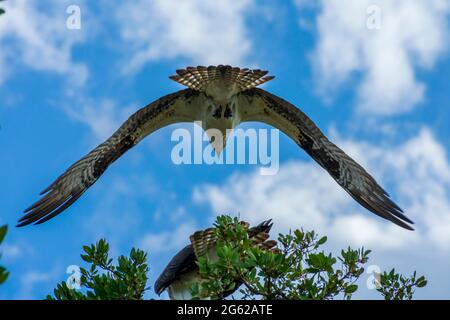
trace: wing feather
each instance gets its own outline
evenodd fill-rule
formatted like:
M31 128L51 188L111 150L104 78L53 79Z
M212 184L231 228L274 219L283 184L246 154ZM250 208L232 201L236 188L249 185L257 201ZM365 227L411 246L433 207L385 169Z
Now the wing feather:
M242 121L260 121L275 127L289 136L332 176L335 181L361 205L370 211L406 229L413 230L408 224L414 223L404 215L402 209L391 200L388 194L367 171L327 138L314 123L310 118L292 104L262 89L255 88L240 93L239 102L243 107Z
M41 193L42 198L25 210L25 214L19 221L18 226L24 226L32 223L40 224L54 217L59 214L75 202L89 187L93 185L111 164L145 137L154 131L167 125L179 122L197 121L197 104L201 102L202 93L196 92L190 89L186 89L165 96L151 103L134 114L108 139L70 167Z
M170 261L166 267L155 282L154 287L155 292L159 295L168 287L175 281L180 277L189 272L198 268L196 264L196 256L194 251L192 245L187 245L174 256Z

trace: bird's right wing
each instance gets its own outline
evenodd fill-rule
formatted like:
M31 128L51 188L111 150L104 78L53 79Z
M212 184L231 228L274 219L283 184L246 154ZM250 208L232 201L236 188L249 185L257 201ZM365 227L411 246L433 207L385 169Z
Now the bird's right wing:
M332 176L335 181L361 205L372 212L406 229L413 230L409 224L414 223L403 214L402 209L393 202L387 193L366 170L327 138L319 129L310 118L299 109L287 101L262 89L253 88L239 94L239 104L242 109L242 121L256 121L268 124L282 131L292 139L302 148L321 166Z
M56 216L77 200L88 188L94 184L110 165L127 151L151 133L167 125L180 122L191 122L199 119L199 106L203 103L205 98L203 94L191 89L185 89L165 96L151 103L134 114L108 139L70 167L48 187L41 192L42 198L34 204L25 210L26 215L19 220L18 226L24 226L32 223L40 224Z

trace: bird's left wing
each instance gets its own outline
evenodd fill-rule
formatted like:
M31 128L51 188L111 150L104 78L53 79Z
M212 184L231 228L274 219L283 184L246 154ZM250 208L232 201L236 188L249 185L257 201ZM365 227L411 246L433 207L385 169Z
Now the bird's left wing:
M112 136L70 167L49 186L41 192L42 198L34 204L25 210L26 215L19 220L18 226L24 226L32 223L40 224L56 216L76 201L89 187L93 185L109 166L122 155L149 134L167 125L180 122L191 122L199 119L198 106L203 103L204 95L191 89L185 89L165 96L149 104L132 115Z
M254 87L239 94L238 101L241 111L242 121L259 121L270 125L282 131L292 139L332 176L334 180L360 204L370 211L404 228L412 230L408 223L414 223L406 217L403 212L389 197L387 193L364 168L357 163L343 151L329 140L320 130L309 117L300 110L288 102L264 90Z

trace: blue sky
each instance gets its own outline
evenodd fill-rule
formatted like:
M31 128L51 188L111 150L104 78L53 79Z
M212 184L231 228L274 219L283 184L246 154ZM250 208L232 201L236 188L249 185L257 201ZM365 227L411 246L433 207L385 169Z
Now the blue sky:
M173 254L183 247L192 231L209 226L217 214L238 214L254 223L273 217L276 233L302 227L329 235L328 251L348 246L372 248L371 263L385 270L395 267L406 275L416 270L429 278L429 286L417 293L417 298L448 298L450 291L450 216L449 103L449 1L404 0L395 2L382 0L310 1L202 0L182 1L122 1L119 6L106 1L16 1L2 3L7 12L0 20L0 154L2 189L0 193L0 224L10 224L10 231L3 246L1 263L11 271L9 281L0 288L0 299L43 298L58 282L67 279L66 267L80 263L81 247L104 237L111 243L113 255L127 253L135 245L148 251L151 270L150 286ZM174 143L169 139L175 125L156 132L118 160L84 196L61 215L45 224L18 229L14 227L23 210L38 198L38 193L71 164L104 140L133 112L162 95L182 88L168 78L176 69L197 64L226 64L267 69L277 78L263 87L294 103L310 116L327 135L376 177L416 224L416 232L404 231L360 208L332 179L286 136L280 135L280 172L274 176L260 176L256 165L174 165L169 157ZM80 7L81 29L68 29L66 9L71 5ZM377 298L377 294L365 287L369 274L362 276L360 298Z

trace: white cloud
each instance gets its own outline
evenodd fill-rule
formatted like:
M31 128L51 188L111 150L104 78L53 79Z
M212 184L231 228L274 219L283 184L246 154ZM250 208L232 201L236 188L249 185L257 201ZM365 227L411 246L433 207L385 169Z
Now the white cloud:
M245 14L253 4L252 0L233 1L229 0L191 0L187 1L169 0L158 0L150 1L140 0L127 3L119 7L117 16L120 27L122 37L127 43L127 51L132 53L132 57L125 67L125 71L136 71L149 61L164 59L172 59L177 57L186 58L193 64L240 64L251 49L251 44L247 37L247 32L245 24Z
M173 230L169 231L164 231L160 233L151 233L144 236L140 243L139 247L144 250L153 254L164 252L169 252L175 250L179 250L185 246L189 243L189 237L197 228L193 222L187 222L182 224L181 224Z
M133 112L133 107L131 106L120 108L117 103L109 99L101 99L97 100L85 97L77 97L74 99L68 99L68 102L63 106L65 111L69 117L88 126L94 135L98 140L102 141L109 137Z
M136 242L137 246L150 251L152 253L178 249L187 242L191 231L195 230L195 223L187 215L185 207L175 204L179 202L175 192L161 189L160 183L149 173L132 173L122 174L112 167L108 175L103 177L98 181L98 185L86 195L90 212L77 212L73 212L74 217L83 215L82 222L82 228L94 242L100 238L106 238L110 242L112 255L121 253L119 245L126 239ZM148 227L152 230L158 230L167 223L175 227L159 233L148 233ZM135 161L132 156L127 159L128 165L136 172ZM159 248L161 243L165 243L163 247ZM136 231L130 235L130 230ZM146 212L142 213L143 207Z
M154 199L158 191L158 187L152 176L148 174L132 174L122 175L112 168L109 177L102 177L98 183L99 187L94 189L92 194L87 195L88 201L91 202L91 197L96 200L92 201L90 213L86 214L83 223L83 229L87 231L94 239L102 238L107 238L113 245L117 244L121 240L130 236L130 230L134 230L144 223L144 216L140 215L140 204L144 201L149 201L149 199ZM85 214L84 212L79 214Z
M22 253L22 251L19 245L13 244L4 244L2 248L1 255L2 259L6 260L7 261L11 261L19 257Z
M450 250L450 164L443 147L438 143L428 129L423 129L415 136L399 146L387 147L340 139L338 144L348 153L364 166L389 190L395 195L394 199L405 209L406 215L416 222L416 232L409 232L379 218L357 205L316 163L295 161L282 165L278 175L267 177L255 173L234 175L222 185L206 185L196 188L193 196L195 201L208 204L215 214L239 211L243 217L255 223L273 217L277 231L285 232L289 229L303 227L316 230L321 233L342 244L362 245L383 250L405 249L414 245L430 245L437 249Z
M35 299L35 292L38 286L43 284L41 283L47 283L54 280L55 276L55 272L47 272L33 271L29 271L22 276L20 280L20 287L18 291L18 299Z
M66 29L66 13L67 1L52 1L46 4L43 11L38 1L22 0L6 1L3 5L7 13L0 18L0 84L12 73L14 68L22 65L38 71L48 71L67 76L70 83L76 85L82 85L87 77L88 71L85 65L73 61L72 54L73 47L84 39L84 34L81 30L73 31Z
M362 77L357 89L359 111L386 115L407 112L423 100L426 87L418 78L417 73L418 68L427 69L432 68L440 56L448 50L449 36L449 28L448 17L450 13L450 5L448 1L442 0L431 1L423 0L410 1L406 0L393 1L385 0L328 0L319 2L321 9L316 21L319 40L311 56L313 61L319 90L326 97L331 92L356 74ZM297 1L300 13L310 1ZM372 28L379 22L380 29L367 28L367 22Z

